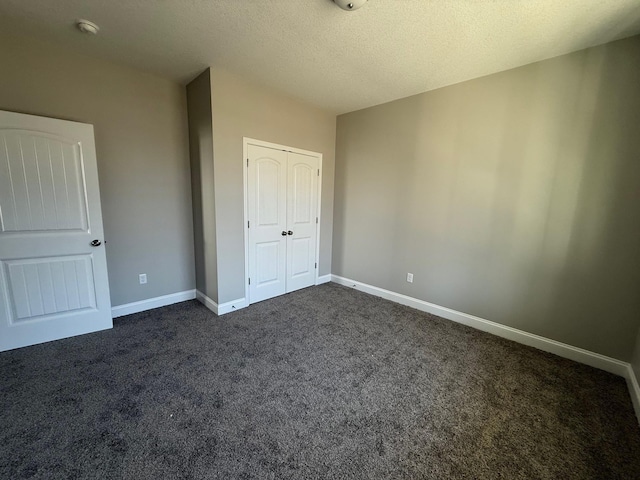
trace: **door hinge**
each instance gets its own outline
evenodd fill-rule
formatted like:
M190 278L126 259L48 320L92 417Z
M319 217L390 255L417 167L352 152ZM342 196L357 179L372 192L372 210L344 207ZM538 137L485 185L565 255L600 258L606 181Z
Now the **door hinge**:
M248 278L248 283L250 286L251 283L250 278Z
M319 168L317 171L317 176L319 176L320 172Z
M249 165L249 161L248 157L246 161L247 163L247 168Z
M315 267L317 270L317 263L315 263Z
M318 217L316 217L316 224L318 224Z
M250 228L250 221L248 221L247 224L247 228Z

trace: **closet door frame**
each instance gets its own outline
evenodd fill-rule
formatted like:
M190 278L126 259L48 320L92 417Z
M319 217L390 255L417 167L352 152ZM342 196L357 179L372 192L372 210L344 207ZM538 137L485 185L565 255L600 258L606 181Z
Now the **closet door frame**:
M322 153L315 152L247 137L243 137L243 179L244 199L243 220L245 259L245 297L249 306L252 302L250 297L249 280L249 229L248 198L248 145L254 145L294 153L315 157L318 159L318 166L319 172L317 186L317 211L316 213L318 220L316 232L316 250L315 254L317 266L315 270L315 285L319 285L320 251L320 237L322 221L321 214L322 186L323 169L322 164L323 157Z

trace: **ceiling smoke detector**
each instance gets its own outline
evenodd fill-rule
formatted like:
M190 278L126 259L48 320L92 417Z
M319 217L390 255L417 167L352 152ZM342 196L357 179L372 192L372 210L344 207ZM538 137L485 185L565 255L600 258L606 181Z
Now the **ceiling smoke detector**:
M88 34L96 35L99 31L99 27L94 23L90 21L82 19L81 19L76 22L76 25L81 32Z
M356 10L365 4L367 0L333 0L338 6L344 10L349 11Z

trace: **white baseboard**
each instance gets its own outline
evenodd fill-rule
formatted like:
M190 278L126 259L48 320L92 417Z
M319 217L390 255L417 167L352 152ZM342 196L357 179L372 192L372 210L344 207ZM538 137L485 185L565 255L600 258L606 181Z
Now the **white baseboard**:
M332 281L339 284L350 287L426 312L517 342L526 345L612 373L626 378L628 374L629 363L625 362L593 352L497 323L478 317L401 294L335 275L332 275Z
M318 285L331 282L332 278L332 275L330 274L326 274L328 275L323 275L318 277L316 284L317 285Z
M112 318L115 318L152 309L172 304L190 300L196 298L196 294L195 290L189 290L187 291L179 292L130 303L112 307Z
M230 302L223 303L218 305L218 315L222 315L230 312L244 308L248 306L248 302L245 298L241 298Z
M237 300L220 304L215 302L203 293L196 290L196 299L205 305L208 309L212 311L217 315L222 315L230 312L236 310L247 307L248 305L246 298L237 299Z
M639 422L640 422L640 386L638 382L638 377L634 371L632 366L629 364L626 377L629 390L630 394L633 404L635 412Z
M217 315L218 313L218 304L215 302L210 298L203 293L198 290L196 290L196 299L200 302L206 307Z

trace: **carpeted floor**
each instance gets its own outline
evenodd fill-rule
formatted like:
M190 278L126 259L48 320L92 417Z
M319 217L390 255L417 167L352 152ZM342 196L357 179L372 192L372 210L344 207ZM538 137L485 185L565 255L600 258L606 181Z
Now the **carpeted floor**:
M195 300L119 319L112 330L0 354L0 478L181 479L349 479L640 479L640 432L624 379L334 284L327 284L269 300L218 318Z

